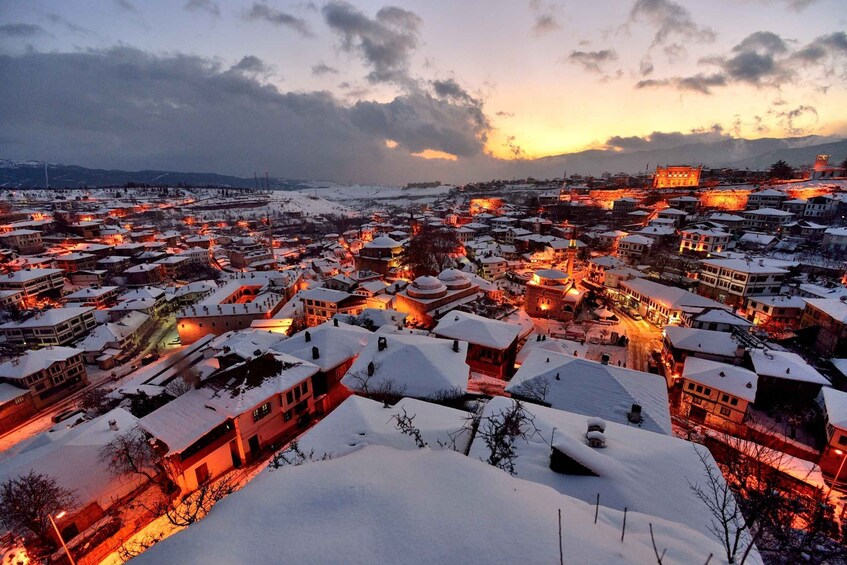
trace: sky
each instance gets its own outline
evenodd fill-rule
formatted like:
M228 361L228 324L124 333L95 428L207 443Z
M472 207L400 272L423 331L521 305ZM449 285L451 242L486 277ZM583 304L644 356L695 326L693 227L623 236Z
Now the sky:
M844 0L487 0L406 2L155 0L0 1L0 158L41 160L101 168L150 169L214 172L247 177L264 170L277 177L379 183L439 180L457 182L494 178L546 157L590 150L622 154L689 142L847 134L847 17Z

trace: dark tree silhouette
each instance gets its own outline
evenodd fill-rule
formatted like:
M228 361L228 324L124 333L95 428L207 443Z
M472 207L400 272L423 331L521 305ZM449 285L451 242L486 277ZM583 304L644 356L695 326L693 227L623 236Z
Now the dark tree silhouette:
M418 233L412 238L404 249L401 259L402 264L412 270L415 276L430 275L436 275L446 268L452 265L454 258L460 251L462 246L455 231L442 228L437 226L423 225Z
M770 170L770 178L783 180L785 179L789 179L792 177L794 170L790 165L783 160L779 160L771 165Z
M73 509L76 503L76 498L73 491L61 487L53 477L30 470L28 474L9 479L0 484L0 522L10 531L22 536L31 536L43 547L54 548L55 544L50 535L51 529L50 516Z

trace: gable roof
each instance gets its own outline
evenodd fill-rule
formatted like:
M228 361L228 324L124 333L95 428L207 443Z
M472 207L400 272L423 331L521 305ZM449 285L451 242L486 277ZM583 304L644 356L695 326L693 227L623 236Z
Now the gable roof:
M625 424L633 404L642 405L643 428L657 433L672 434L667 388L665 381L661 376L610 365L558 353L536 349L531 351L508 385L505 390L517 396L531 396L530 389L539 385L548 387L543 402L557 409L598 417Z
M682 378L734 395L750 402L754 402L756 394L758 379L757 374L742 367L696 357L690 356L686 358Z
M436 335L466 341L473 344L494 349L506 349L516 341L521 331L519 326L457 310L452 310L443 316L433 331Z

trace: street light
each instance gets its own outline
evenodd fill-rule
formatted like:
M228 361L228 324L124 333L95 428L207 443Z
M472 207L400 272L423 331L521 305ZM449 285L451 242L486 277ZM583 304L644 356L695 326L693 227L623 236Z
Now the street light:
M56 524L52 515L48 514L48 517L64 549L68 559L71 565L76 565L66 544ZM66 515L66 511L63 510L55 516L56 519L60 519Z
M826 498L829 499L831 493L835 485L836 484L847 459L847 453L839 449L835 449L835 453L839 456L842 456L842 460L834 477L833 481L828 489Z

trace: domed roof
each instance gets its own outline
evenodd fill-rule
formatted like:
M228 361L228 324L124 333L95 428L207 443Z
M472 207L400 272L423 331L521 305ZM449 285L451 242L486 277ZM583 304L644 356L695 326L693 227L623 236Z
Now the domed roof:
M395 240L387 236L380 236L367 243L365 247L372 248L392 248L401 247L401 244Z
M446 285L441 281L435 277L431 276L422 276L415 279L407 288L408 295L412 297L423 298L436 298L445 295L447 291Z
M462 271L455 269L446 269L439 274L438 279L446 285L448 289L454 289L465 288L471 285L471 279Z

